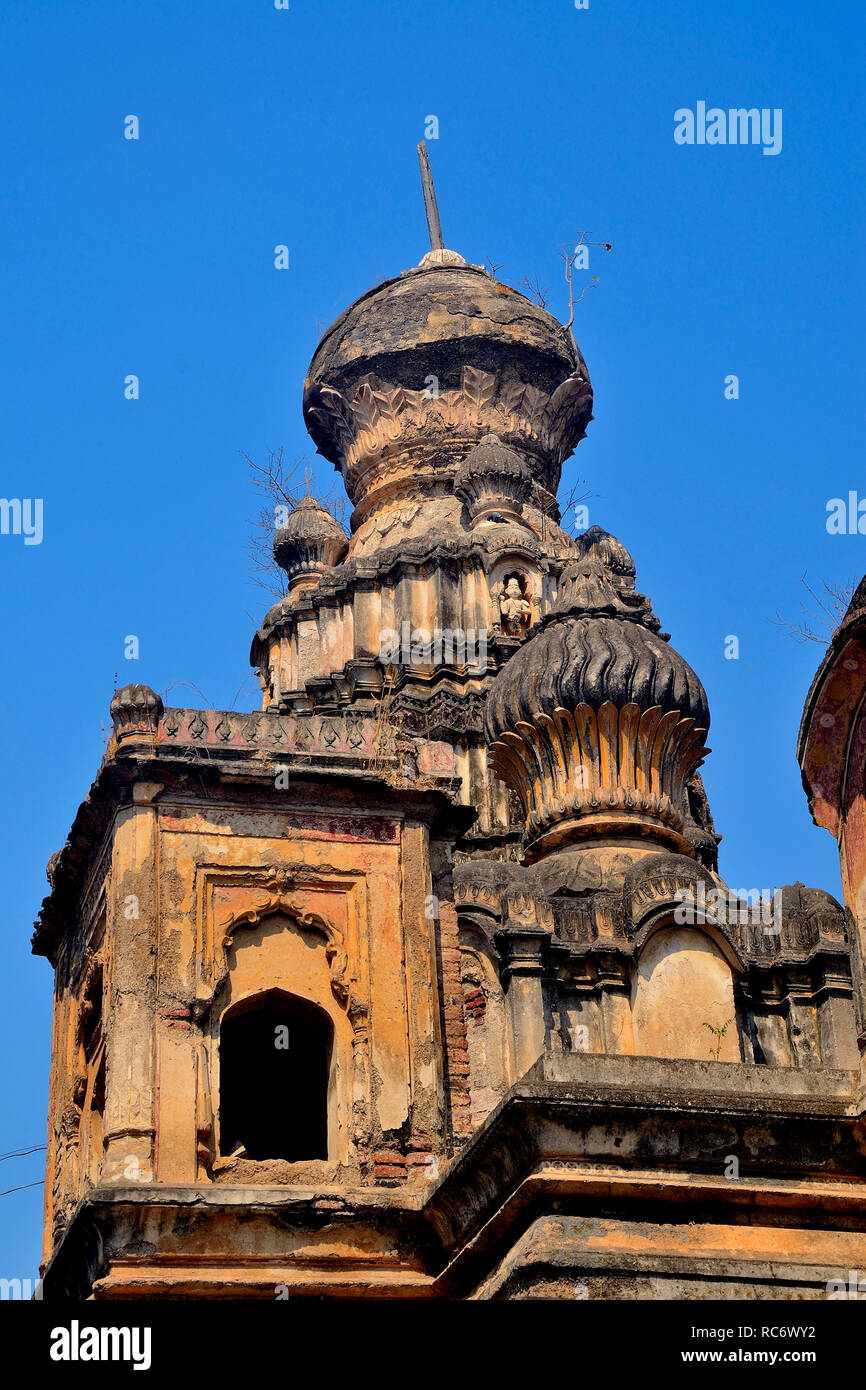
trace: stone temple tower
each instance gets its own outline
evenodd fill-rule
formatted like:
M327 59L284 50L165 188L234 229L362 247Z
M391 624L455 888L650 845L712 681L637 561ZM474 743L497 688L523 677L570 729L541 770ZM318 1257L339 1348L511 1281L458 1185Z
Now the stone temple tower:
M44 1297L718 1298L825 1297L827 1282L866 1265L862 1050L861 905L795 884L766 899L729 889L717 871L717 837L700 775L710 720L705 690L639 591L630 551L597 525L575 538L559 526L559 473L592 418L590 377L569 329L457 253L437 247L414 268L362 295L322 338L304 386L304 420L317 448L340 472L353 508L349 536L312 497L290 514L273 545L289 585L253 637L251 659L263 686L260 712L172 708L142 684L116 692L107 753L61 851L54 856L33 946L54 966L55 996L45 1226Z

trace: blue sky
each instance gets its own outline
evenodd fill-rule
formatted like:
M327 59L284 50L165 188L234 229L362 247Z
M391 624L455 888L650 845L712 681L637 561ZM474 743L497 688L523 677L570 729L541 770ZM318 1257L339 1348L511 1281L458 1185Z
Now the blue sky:
M866 486L857 391L864 368L861 331L851 312L863 275L862 8L854 3L593 0L580 12L570 0L294 1L282 12L269 0L146 2L15 0L0 14L0 73L5 129L0 258L6 330L0 344L3 496L44 499L43 544L0 535L6 669L2 726L5 973L0 1152L44 1142L52 972L29 954L30 925L45 891L44 862L61 843L99 764L113 683L192 681L215 706L258 704L247 663L250 634L271 600L251 582L245 544L256 505L241 452L263 462L272 448L311 462L319 491L333 488L333 470L313 453L299 410L304 373L323 327L369 286L417 262L427 246L414 148L431 113L440 123L430 149L446 243L476 263L489 256L513 286L529 274L550 287L553 312L568 316L557 251L585 230L614 249L591 254L598 285L578 304L575 332L595 384L597 417L565 476L586 479L591 518L627 543L664 627L706 684L713 722L705 780L722 843L720 867L731 885L768 887L800 879L839 893L838 861L831 838L811 825L794 755L798 716L821 649L796 643L771 623L777 610L796 618L804 570L814 584L842 582L866 570L865 537L827 535L827 500ZM783 151L772 158L758 147L675 145L674 110L697 105L782 109ZM38 1265L42 1193L36 1187L0 1198L0 1276L28 1277ZM41 1178L42 1154L0 1165L0 1190ZM125 635L140 637L140 660L124 660ZM274 245L289 245L290 269L274 269ZM124 377L140 377L140 400L124 400ZM140 140L122 138L127 114L139 116ZM740 399L724 399L727 375L739 376ZM739 636L739 660L724 659L726 636Z

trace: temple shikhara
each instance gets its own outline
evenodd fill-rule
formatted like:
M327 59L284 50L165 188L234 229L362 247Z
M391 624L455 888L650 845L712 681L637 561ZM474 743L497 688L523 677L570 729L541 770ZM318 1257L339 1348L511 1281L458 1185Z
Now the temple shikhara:
M798 882L763 900L730 890L718 871L718 836L701 776L711 719L704 687L656 617L626 545L596 524L576 537L559 525L559 475L592 419L591 378L569 327L442 243L433 219L433 247L417 265L361 296L322 337L304 387L304 421L318 451L339 470L352 507L350 534L311 496L289 514L273 545L288 586L252 638L251 660L263 687L259 711L171 708L140 683L115 692L107 753L63 847L54 857L33 944L55 971L43 1274L45 1299L360 1297L467 1299L815 1299L866 1263L866 1136L863 1069L866 919L866 584L860 586L809 693L797 749L812 816L840 842L844 902Z

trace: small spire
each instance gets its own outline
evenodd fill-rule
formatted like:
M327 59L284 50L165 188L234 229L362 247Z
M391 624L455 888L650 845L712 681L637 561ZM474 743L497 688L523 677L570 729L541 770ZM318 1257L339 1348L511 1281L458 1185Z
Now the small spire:
M426 143L421 141L417 148L428 229L432 251L444 249L444 245L435 191Z
M309 466L305 466L304 472L305 480L305 485L306 499L311 497L310 489L311 475L311 470Z

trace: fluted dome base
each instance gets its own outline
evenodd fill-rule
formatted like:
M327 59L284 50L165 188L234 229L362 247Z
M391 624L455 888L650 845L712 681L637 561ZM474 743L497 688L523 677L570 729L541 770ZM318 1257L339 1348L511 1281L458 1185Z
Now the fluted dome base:
M706 755L705 730L675 710L665 713L657 706L642 712L635 702L618 708L608 700L597 710L583 702L572 711L559 707L550 715L538 711L531 723L520 719L513 730L505 730L491 746L491 760L497 775L518 793L526 818L524 849L527 860L534 859L563 844L590 836L645 838L689 856L694 852L684 833L686 783Z

